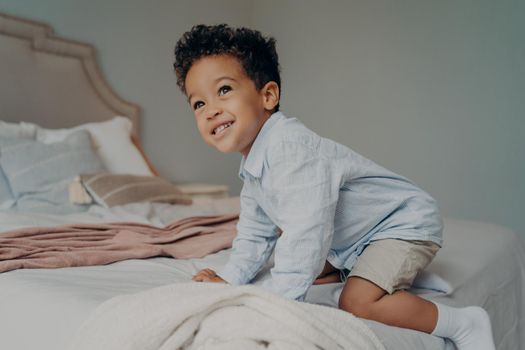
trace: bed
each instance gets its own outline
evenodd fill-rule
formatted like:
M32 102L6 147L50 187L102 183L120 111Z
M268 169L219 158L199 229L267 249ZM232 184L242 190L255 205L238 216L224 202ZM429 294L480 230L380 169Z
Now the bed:
M140 109L138 105L121 99L108 85L96 63L94 48L90 45L60 38L45 24L0 13L0 120L10 125L19 124L21 132L34 132L32 124L51 131L57 128L68 130L82 124L114 121L114 116L125 116L127 147L123 154L128 163L115 165L108 163L106 168L115 167L114 172L131 172L137 175L157 175L140 146ZM218 268L227 261L229 248L200 258L180 259L157 257L142 259L130 259L106 265L47 269L17 269L0 274L0 349L67 349L75 333L100 306L113 298L178 283L188 283L195 272L205 267ZM427 270L416 281L412 291L426 298L454 306L480 305L490 314L497 349L525 349L525 276L525 245L518 236L507 228L487 223L445 218L444 246ZM129 221L160 227L177 220L197 216L233 214L239 211L238 197L210 196L189 203L136 202L108 207L95 202L84 204L84 210L71 212L55 211L35 211L34 202L18 208L7 206L0 210L0 234L10 230L35 226L48 227L76 223L99 223ZM362 320L386 349L454 349L451 343L440 338L414 331L387 326L376 322ZM342 286L339 282L311 287L306 302L335 307ZM270 263L258 274L255 285L268 278ZM50 132L42 134L56 142L57 133ZM115 150L114 139L110 137L109 150ZM19 175L11 181L21 181Z

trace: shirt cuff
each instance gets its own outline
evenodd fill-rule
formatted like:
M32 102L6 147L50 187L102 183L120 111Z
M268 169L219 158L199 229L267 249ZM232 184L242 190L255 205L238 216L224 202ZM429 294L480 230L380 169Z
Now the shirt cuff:
M278 283L272 278L263 282L261 286L264 289L279 295L287 299L299 301L304 301L306 296L307 291L310 287L307 285L302 285L292 288L291 288L289 284L282 284Z
M232 285L243 285L248 283L249 282L246 277L241 270L237 268L230 264L228 264L225 266L217 272L216 273L217 275L227 282Z

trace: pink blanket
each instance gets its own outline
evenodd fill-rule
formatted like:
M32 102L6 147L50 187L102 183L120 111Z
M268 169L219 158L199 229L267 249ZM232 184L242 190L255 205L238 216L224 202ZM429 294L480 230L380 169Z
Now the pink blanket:
M54 227L42 227L26 228L0 233L0 272L23 268L52 268L109 264L120 260L166 256L182 259L203 257L208 254L230 247L236 232L238 214L231 215L192 217L177 221L163 228L130 222L105 224L77 224Z

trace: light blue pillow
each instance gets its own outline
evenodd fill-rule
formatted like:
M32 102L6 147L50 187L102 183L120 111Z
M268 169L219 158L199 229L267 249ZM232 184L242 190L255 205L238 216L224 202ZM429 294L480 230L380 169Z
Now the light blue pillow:
M14 202L14 198L11 192L10 186L8 181L1 166L0 167L0 210L10 208Z
M0 119L0 137L9 138L13 138L36 139L37 125L23 122L18 123L14 123L6 122ZM0 167L0 210L7 209L11 207L14 202L14 198L11 191L8 181L1 166Z
M33 140L24 139L0 138L0 164L9 182L18 209L51 213L68 213L86 210L85 206L73 204L69 202L68 188L74 177L82 173L89 173L100 172L105 170L100 160L93 150L89 133L83 129L71 134L62 142L46 144Z

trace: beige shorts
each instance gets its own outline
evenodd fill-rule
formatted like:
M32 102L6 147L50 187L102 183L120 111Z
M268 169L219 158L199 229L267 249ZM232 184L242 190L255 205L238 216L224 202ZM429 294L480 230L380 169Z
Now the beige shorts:
M382 240L373 241L365 248L350 271L345 270L344 279L353 276L361 277L372 282L390 294L397 290L409 289L417 274L425 268L432 260L437 252L441 248L438 244L428 241L410 241L395 239L380 239Z

